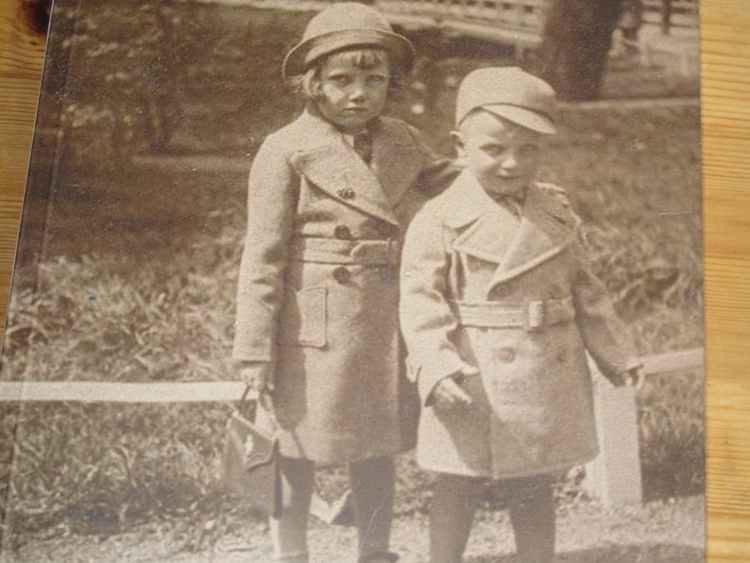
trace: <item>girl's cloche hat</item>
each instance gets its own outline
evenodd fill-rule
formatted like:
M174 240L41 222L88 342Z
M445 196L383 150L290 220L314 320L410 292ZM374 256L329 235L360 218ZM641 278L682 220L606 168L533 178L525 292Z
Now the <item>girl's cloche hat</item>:
M414 55L414 49L410 41L401 35L394 33L390 25L383 15L372 7L352 2L335 3L314 16L308 24L303 35L301 42L291 49L284 60L282 71L285 78L303 74L312 63L323 56L342 49L358 47L375 47L384 49L392 54L398 72L408 72L412 66Z

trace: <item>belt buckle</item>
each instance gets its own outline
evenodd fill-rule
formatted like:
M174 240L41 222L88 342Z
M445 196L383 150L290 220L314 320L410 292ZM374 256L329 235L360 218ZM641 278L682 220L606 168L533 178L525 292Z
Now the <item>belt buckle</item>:
M530 331L541 329L545 324L545 302L542 300L528 301L526 319L526 329Z

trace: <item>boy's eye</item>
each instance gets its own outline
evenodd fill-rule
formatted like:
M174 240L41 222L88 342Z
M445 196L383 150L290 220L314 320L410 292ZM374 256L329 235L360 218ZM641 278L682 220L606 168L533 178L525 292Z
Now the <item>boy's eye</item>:
M506 149L506 147L499 145L487 145L482 147L483 152L484 152L488 155L493 157L501 155Z
M539 148L537 145L529 144L521 147L520 152L521 156L529 157L534 155L538 152Z
M368 82L372 85L379 85L385 83L387 79L387 77L383 75L376 75L368 77Z

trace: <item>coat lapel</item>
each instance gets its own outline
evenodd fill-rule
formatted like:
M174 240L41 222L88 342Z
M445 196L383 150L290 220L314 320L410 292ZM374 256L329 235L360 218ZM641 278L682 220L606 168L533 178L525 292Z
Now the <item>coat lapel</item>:
M527 193L518 230L514 237L490 282L488 293L498 284L513 278L531 269L558 254L575 239L575 225L573 213L551 195L543 191L537 186L531 186Z
M399 225L393 210L393 205L383 188L379 179L333 126L324 120L305 112L299 119L300 130L298 147L292 156L293 165L310 182L333 197L345 204L394 224ZM375 143L372 150L375 159Z
M518 221L511 212L491 199L470 173L464 171L446 194L445 203L447 207L448 225L455 230L465 229L454 241L453 248L457 251L497 264L502 262L519 228Z

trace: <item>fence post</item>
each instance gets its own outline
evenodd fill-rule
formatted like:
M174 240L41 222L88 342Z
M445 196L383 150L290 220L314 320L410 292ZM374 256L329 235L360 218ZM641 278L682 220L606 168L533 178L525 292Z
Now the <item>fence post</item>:
M594 373L594 403L600 454L595 460L587 464L584 486L608 505L632 504L642 502L642 488L636 402L636 390L632 387L614 387L599 374Z

